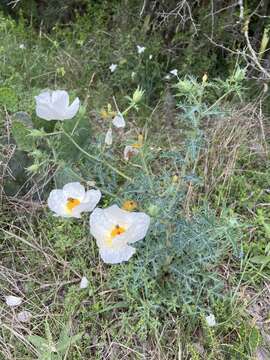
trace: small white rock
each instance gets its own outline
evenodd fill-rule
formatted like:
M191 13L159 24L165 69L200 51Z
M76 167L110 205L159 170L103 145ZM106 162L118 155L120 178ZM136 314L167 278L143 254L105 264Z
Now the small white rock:
M22 298L10 295L11 296L6 296L5 299L6 300L6 304L11 307L19 306L22 302Z
M112 122L114 126L118 128L122 128L125 127L126 124L123 116L120 112L119 114L115 116Z
M213 314L208 315L210 316L205 317L206 322L209 327L213 327L216 326L216 322L215 317Z
M32 317L32 314L28 311L20 311L22 312L18 313L17 317L18 321L25 323L30 321Z
M80 289L84 289L88 287L89 282L87 278L84 276L83 276L80 283Z

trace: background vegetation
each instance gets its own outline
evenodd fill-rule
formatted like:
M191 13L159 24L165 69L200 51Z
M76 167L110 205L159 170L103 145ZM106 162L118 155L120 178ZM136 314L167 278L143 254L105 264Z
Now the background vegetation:
M1 204L0 227L0 294L1 298L0 359L269 359L269 266L270 262L269 185L269 124L268 111L269 53L268 49L269 6L267 2L241 1L105 1L28 1L3 1L0 6L0 123L1 127L0 190ZM106 266L99 259L97 249L88 229L88 215L77 221L54 218L45 206L50 189L61 186L68 181L80 181L86 185L99 187L103 191L102 207L116 202L119 206L127 199L137 200L140 210L147 212L152 218L150 234L137 247L137 255L126 264ZM67 89L72 97L79 96L83 103L75 133L73 121L64 125L65 134L47 135L60 130L57 124L43 122L35 116L34 97L44 88ZM127 114L128 131L115 133L113 148L104 148L104 139L109 123L100 115L109 104L124 109L138 84L146 91L138 111L134 110ZM22 308L32 313L30 323L18 322L17 311L7 307L3 299L8 293L24 297ZM140 133L144 139L140 155L127 162L123 160L123 146L136 142ZM89 279L89 288L79 290L79 283L83 274ZM215 314L217 325L209 328L205 317ZM78 146L100 160L93 160L78 151ZM136 45L146 46L145 52L138 56ZM108 70L111 63L119 64L114 74ZM107 167L108 163L123 173L124 177ZM169 73L172 69L178 69L178 78Z

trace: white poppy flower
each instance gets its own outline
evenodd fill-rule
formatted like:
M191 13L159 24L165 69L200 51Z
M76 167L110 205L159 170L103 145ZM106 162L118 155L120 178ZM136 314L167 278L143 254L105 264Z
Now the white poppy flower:
M137 45L137 50L139 55L140 54L144 52L146 48L139 45Z
M112 144L112 129L110 128L107 132L105 138L105 144L109 146L113 145Z
M118 113L114 118L112 122L115 127L120 128L125 127L126 124L123 116L121 113Z
M89 282L87 278L84 276L83 276L80 282L80 289L84 289L88 287Z
M212 314L208 315L210 316L205 317L206 322L209 327L214 327L216 324L215 316Z
M137 155L139 152L138 148L136 148L130 145L126 145L128 146L125 146L124 151L124 160L129 161L131 157Z
M171 77L168 73L164 78L164 79L169 80Z
M178 70L176 69L174 69L170 71L171 74L175 76L179 75L178 74Z
M100 200L101 196L101 192L98 190L91 190L85 191L85 188L79 182L67 183L69 184L64 185L63 189L58 189L52 190L49 196L48 201L48 205L51 210L55 212L55 216L70 217L81 218L81 212L88 211L92 211Z
M22 298L10 295L11 296L6 296L5 299L7 305L11 307L19 306L22 302Z
M153 56L151 53L149 56L149 60L152 60Z
M39 96L35 96L36 104L36 112L37 116L48 121L53 120L61 120L61 121L73 118L79 110L80 102L78 96L70 106L69 104L69 96L67 92L63 90L49 91L51 90L43 92Z
M24 44L23 43L19 45L19 48L23 50L26 48Z
M17 318L18 321L25 323L30 321L32 317L32 314L28 311L20 311L22 312L18 313Z
M120 263L129 260L132 255L136 252L135 248L129 245L144 238L149 227L150 221L150 217L146 214L142 212L131 212L121 209L116 205L104 209L96 208L90 216L90 232L96 240L98 245L101 257L105 263L112 264Z
M109 68L112 74L114 71L115 71L118 65L116 64L111 64Z

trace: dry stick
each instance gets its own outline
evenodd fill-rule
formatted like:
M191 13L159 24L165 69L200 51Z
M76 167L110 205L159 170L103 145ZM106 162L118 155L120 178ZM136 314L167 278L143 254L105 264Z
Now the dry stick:
M242 22L244 18L244 11L243 0L239 0L238 3L240 10L239 18L240 22Z
M12 328L6 324L2 322L0 322L0 326L5 329L9 331L16 337L19 339L26 345L31 349L31 351L37 355L39 355L39 354L33 345L28 341L26 337L22 335Z
M65 266L69 263L67 263L63 260L59 259L56 257L46 253L41 247L29 242L20 236L19 236L4 229L1 229L3 232L30 247L39 252L41 252L46 260L46 261L50 260L54 260L55 261L63 266ZM71 267L69 267L70 271L71 271L76 275L79 277L80 276L78 272Z
M206 34L203 34L212 44L234 55L240 56L238 55L240 55L244 57L248 65L250 65L247 59L247 58L251 60L253 63L253 67L257 69L257 70L261 70L269 78L270 78L270 74L259 64L257 57L252 47L251 48L253 51L257 60L257 63L255 60L253 56L249 54L245 53L245 51L236 50L236 51L233 50L223 45L216 42L212 39ZM249 47L249 51L251 51Z
M269 80L270 78L270 73L268 73L260 63L256 54L256 53L252 47L252 45L251 45L248 33L249 28L249 24L250 18L248 18L244 26L244 35L246 40L247 46L251 54L251 57L253 61L256 65Z
M208 15L204 16L203 20L204 20L211 16L214 16L224 11L233 7L235 7L239 4L238 3L237 1L236 3L229 5L216 11L212 13L206 14Z

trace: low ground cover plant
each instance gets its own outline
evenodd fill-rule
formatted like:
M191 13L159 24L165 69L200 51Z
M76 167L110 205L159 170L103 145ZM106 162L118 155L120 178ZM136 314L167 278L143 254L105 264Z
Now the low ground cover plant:
M1 296L0 358L7 359L174 359L250 359L255 356L268 356L266 341L268 334L266 318L269 265L269 212L267 127L258 102L246 102L248 84L247 67L237 61L229 76L214 78L204 73L199 76L181 72L161 59L159 37L152 39L121 33L112 55L107 51L110 41L106 33L101 35L100 28L82 34L79 40L71 41L86 20L80 17L72 29L55 28L52 33L26 34L27 24L2 17L1 23L3 47L0 51L3 75L0 85L1 159L1 227L0 248L2 256L0 266ZM259 312L257 303L264 301Z

